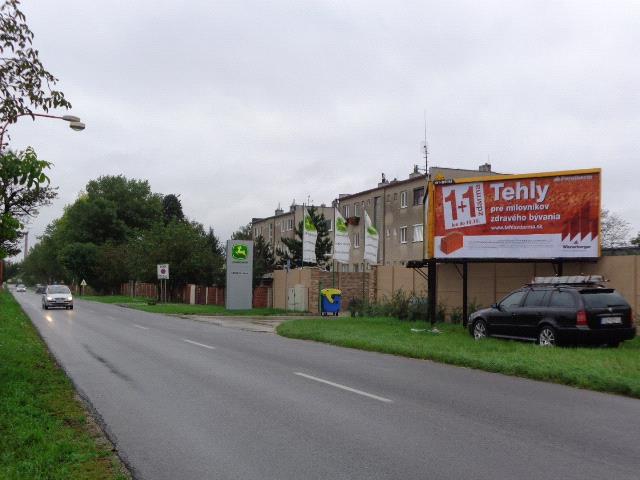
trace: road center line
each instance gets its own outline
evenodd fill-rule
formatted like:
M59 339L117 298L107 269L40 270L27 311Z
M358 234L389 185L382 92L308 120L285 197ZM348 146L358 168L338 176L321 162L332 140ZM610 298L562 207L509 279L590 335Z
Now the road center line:
M150 328L148 327L142 326L137 324L133 324L133 326L140 329L147 330Z
M344 390L364 396L383 402L392 403L393 401L389 399L375 395L359 390L316 377L299 372L295 372L295 376L296 375L300 376Z
M203 347L209 349L215 349L215 347L197 342L191 340L185 339L182 340L184 341L191 344Z

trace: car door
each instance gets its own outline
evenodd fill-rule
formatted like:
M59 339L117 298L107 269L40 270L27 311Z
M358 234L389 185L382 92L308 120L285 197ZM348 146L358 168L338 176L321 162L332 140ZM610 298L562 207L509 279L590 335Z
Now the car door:
M531 289L528 293L521 308L519 310L518 315L512 316L513 323L511 327L512 335L522 337L533 338L537 338L537 326L544 316L546 307L549 300L550 292L548 289Z
M511 327L514 321L512 317L517 315L523 300L528 290L520 290L510 294L506 297L502 299L492 311L490 318L488 318L489 330L492 335L510 335Z
M566 289L558 289L552 292L547 311L547 316L555 321L558 328L574 327L576 323L577 303L576 295L573 291Z

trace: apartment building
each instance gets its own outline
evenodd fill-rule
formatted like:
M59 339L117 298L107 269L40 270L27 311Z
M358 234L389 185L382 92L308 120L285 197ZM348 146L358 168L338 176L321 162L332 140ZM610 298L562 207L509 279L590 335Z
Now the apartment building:
M364 251L364 212L366 211L379 233L378 264L387 265L405 265L407 261L424 259L424 223L424 200L426 189L426 176L415 167L407 179L401 180L395 179L389 180L382 174L381 182L374 188L352 194L339 194L330 207L323 205L317 207L329 222L329 230L333 233L333 207L337 208L347 221L351 243L350 264L336 264L337 271L358 272L371 267L363 261ZM275 215L265 218L254 218L252 222L254 239L261 234L275 249L281 245L281 238L290 238L294 236L294 226L303 219L303 207L294 203L287 212L277 208ZM428 169L432 179L450 179L494 175L489 164L479 165L478 170L448 168L435 166Z
M252 236L254 241L258 236L262 236L272 247L275 253L278 248L284 247L281 240L284 238L293 238L295 235L295 228L303 219L304 215L303 211L304 205L296 204L295 200L286 212L279 207L275 211L274 215L264 218L252 218ZM333 231L334 212L333 207L328 207L323 204L316 207L318 214L323 214L327 220L330 232Z
M341 194L333 203L347 220L351 242L351 263L337 265L338 271L360 271L371 268L363 262L364 248L363 242L364 232L364 210L368 214L379 233L378 265L404 265L411 260L420 260L424 258L425 219L424 202L426 187L426 176L415 167L406 180L389 180L383 175L380 183L374 188L353 194ZM489 164L483 164L476 170L448 168L435 166L428 169L432 179L442 179L465 178L490 175L494 175Z

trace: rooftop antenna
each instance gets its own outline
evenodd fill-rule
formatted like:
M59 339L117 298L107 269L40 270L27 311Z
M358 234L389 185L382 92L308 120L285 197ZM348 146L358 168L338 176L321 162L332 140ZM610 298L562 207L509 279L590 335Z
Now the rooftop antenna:
M427 178L429 173L428 168L428 156L429 152L427 138L426 112L426 110L424 110L424 140L421 144L421 151L424 157L424 164L425 174Z
M424 147L425 169L425 173L428 177L429 172L428 169L428 156L429 150L428 152L427 134L426 113L426 108L424 111Z

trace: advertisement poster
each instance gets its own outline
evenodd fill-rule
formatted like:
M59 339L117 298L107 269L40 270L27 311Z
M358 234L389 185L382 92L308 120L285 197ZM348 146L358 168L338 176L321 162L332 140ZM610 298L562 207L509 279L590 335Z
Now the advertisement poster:
M600 169L524 175L504 175L475 179L435 182L433 191L432 222L432 256L439 259L452 258L487 259L498 258L519 259L574 258L594 258L600 256Z

